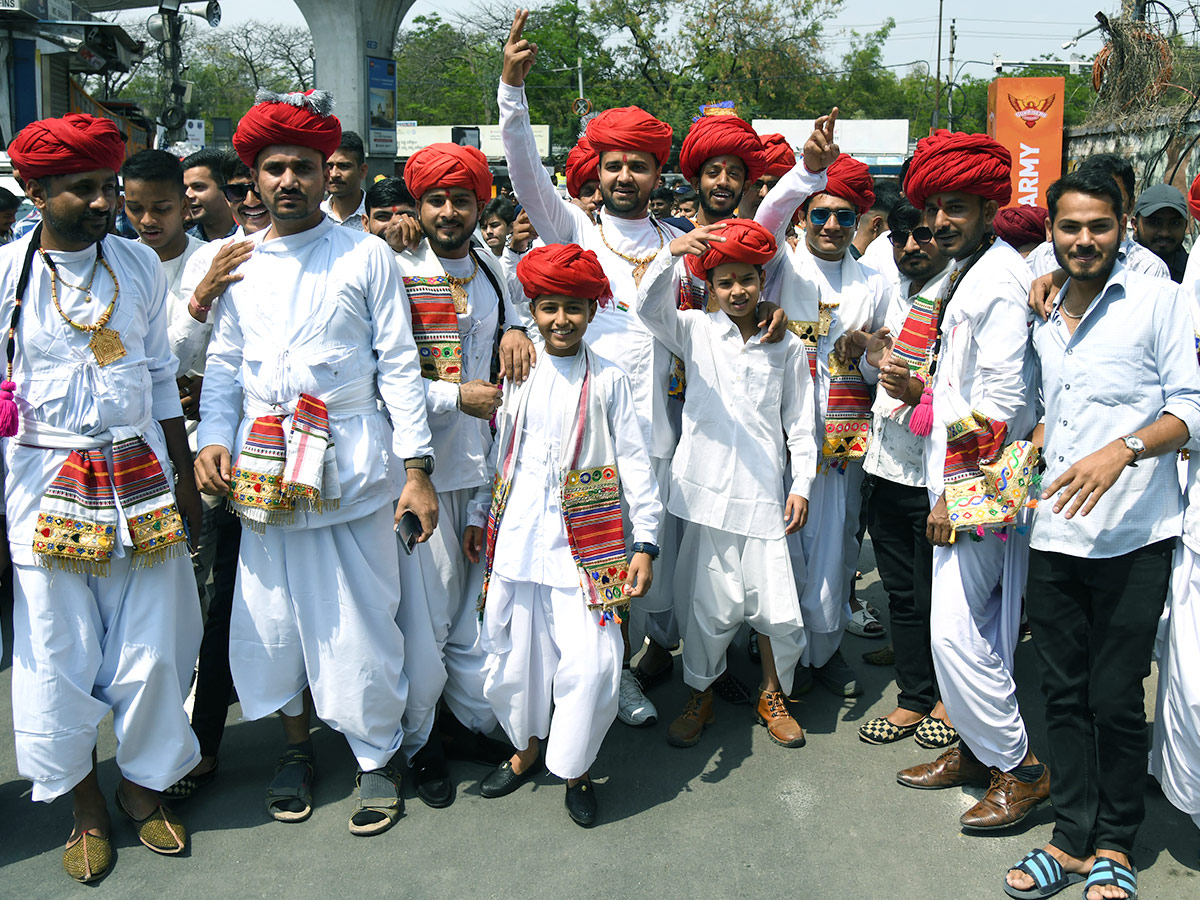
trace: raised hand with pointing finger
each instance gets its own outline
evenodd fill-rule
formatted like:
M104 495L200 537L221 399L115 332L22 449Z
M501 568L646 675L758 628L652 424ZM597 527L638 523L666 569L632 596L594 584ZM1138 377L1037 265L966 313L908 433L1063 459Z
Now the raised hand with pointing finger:
M829 114L818 118L814 124L814 130L806 142L802 151L804 164L808 171L815 173L823 171L836 160L840 154L840 150L834 139L835 126L838 115L838 107L833 107Z
M515 14L509 37L504 48L501 80L512 87L522 87L525 79L536 61L537 45L522 38L522 33L529 16L529 10L519 8Z

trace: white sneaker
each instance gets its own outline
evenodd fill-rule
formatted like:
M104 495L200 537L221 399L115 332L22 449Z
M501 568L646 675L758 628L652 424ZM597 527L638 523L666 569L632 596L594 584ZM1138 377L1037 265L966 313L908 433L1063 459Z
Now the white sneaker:
M629 726L640 727L653 725L657 719L657 710L651 701L645 696L638 681L629 668L624 668L621 674L619 692L618 719Z

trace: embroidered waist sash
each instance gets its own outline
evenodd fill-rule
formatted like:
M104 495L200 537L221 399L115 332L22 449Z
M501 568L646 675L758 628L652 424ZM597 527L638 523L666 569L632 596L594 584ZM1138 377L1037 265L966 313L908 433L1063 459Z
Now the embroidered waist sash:
M449 285L444 276L427 277L405 276L403 280L410 305L413 334L418 351L422 375L427 379L461 383L462 375L462 350L457 316Z
M871 398L869 389L863 378L857 361L843 362L832 351L828 357L830 380L829 394L825 414L825 432L823 444L823 455L825 459L847 460L863 458L867 449L871 422Z
M1016 441L1004 446L1008 426L973 410L970 415L947 425L947 448L944 474L946 505L954 530L1000 528L1012 523L1025 505L1033 482L1038 453L1030 441Z
M229 496L229 506L252 529L261 532L266 525L291 524L298 508L320 513L326 509L336 509L340 502L340 483L327 407L320 399L302 393L290 423L290 428L285 441L284 417L269 415L256 417L235 462Z
M148 567L187 552L185 529L169 484L156 455L142 437L138 436L115 440L112 445L113 464L111 476L102 449L73 450L44 495L37 521L33 547L36 559L42 566L107 577L118 539L118 503L129 526L133 568Z

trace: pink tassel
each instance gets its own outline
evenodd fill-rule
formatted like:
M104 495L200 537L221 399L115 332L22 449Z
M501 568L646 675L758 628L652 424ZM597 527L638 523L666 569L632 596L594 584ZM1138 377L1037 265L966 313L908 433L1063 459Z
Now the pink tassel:
M19 422L19 413L14 398L16 387L15 383L6 380L0 383L0 437L11 437L17 434Z
M933 425L932 394L930 387L924 387L919 402L910 415L909 428L914 435L925 437L931 433Z

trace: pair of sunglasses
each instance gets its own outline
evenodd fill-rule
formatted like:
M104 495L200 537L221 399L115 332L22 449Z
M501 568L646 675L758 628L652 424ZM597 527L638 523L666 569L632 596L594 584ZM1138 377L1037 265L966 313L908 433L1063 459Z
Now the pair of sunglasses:
M888 236L895 247L904 247L907 243L910 236L919 244L927 244L933 240L933 231L924 225L910 231L906 230L892 230Z
M834 210L822 207L816 207L808 210L808 217L812 223L818 226L824 226L832 216L836 215L836 222L843 228L850 228L856 225L858 217L856 211L851 209L842 209Z
M239 203L245 200L249 192L254 190L253 184L249 183L236 183L232 184L226 183L223 188L223 192L230 203Z

